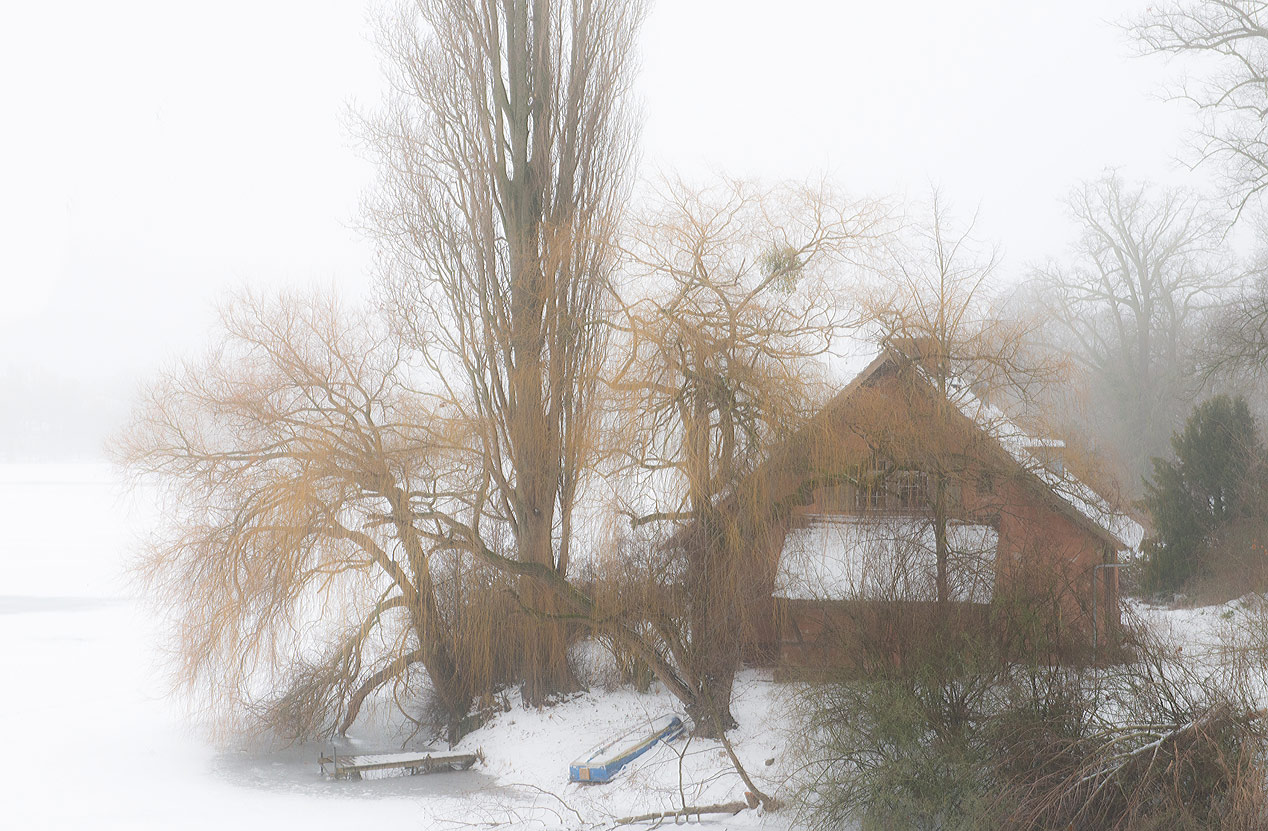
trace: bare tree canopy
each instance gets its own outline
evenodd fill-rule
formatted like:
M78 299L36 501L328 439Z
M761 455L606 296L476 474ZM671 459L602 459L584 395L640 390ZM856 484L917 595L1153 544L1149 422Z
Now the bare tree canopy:
M879 268L880 282L861 295L861 324L872 338L905 354L912 343L935 344L941 378L968 378L997 394L1007 391L1027 400L1029 386L1050 383L1058 369L1052 361L1025 354L1037 324L1036 315L998 314L993 306L999 298L999 250L983 244L976 235L976 216L960 224L940 192L933 191L925 214L908 223L905 233L892 238Z
M848 201L825 185L768 187L728 180L704 189L673 180L665 184L649 209L631 222L627 254L628 270L615 323L622 347L612 381L619 408L615 436L631 502L624 507L635 525L658 523L682 562L684 605L678 629L662 625L660 635L693 691L687 703L701 733L718 733L733 725L729 700L742 634L754 622L746 619L748 593L761 584L752 553L754 541L771 532L771 505L745 481L773 445L787 436L823 397L823 357L848 318L845 301L850 259L864 256L884 229L885 214L876 203Z
M1192 0L1151 8L1133 29L1146 50L1196 58L1200 80L1184 87L1181 96L1195 104L1204 117L1199 150L1202 158L1218 162L1225 190L1239 217L1248 206L1260 203L1258 198L1268 183L1268 3L1251 0ZM1240 292L1214 315L1200 357L1208 377L1259 373L1268 359L1268 295L1261 256Z
M813 406L824 365L812 360L829 352L851 319L853 262L867 257L885 231L885 213L876 203L848 201L825 185L769 187L729 180L701 189L676 181L665 184L653 207L630 223L627 275L615 324L626 338L612 383L639 412L668 427L639 432L638 467L672 468L682 476L684 502L716 497L760 459L764 443ZM653 449L647 443L668 442L670 446ZM717 469L693 469L693 465L710 465ZM697 428L704 433L686 439ZM690 407L700 408L701 421Z
M1198 149L1201 158L1220 163L1227 191L1239 214L1268 184L1268 4L1259 0L1185 0L1152 6L1132 29L1146 50L1154 52L1187 55L1207 59L1212 71L1202 80L1185 86L1178 95L1194 104L1204 116Z
M380 162L380 185L368 208L369 223L382 248L382 295L405 342L419 352L429 372L424 388L470 423L489 498L482 503L496 521L510 527L518 558L567 574L576 493L593 446L592 402L605 343L602 308L615 258L613 245L632 161L635 128L629 103L634 38L645 11L639 0L468 2L461 0L418 0L386 23L381 34L394 90L381 115L366 122L367 141ZM576 685L567 666L562 628L543 622L524 645L525 693L533 703ZM551 601L530 584L521 592L526 605L549 615Z
M1073 355L1093 377L1098 393L1106 398L1102 413L1109 422L1108 435L1114 436L1133 470L1143 472L1146 459L1164 447L1180 402L1187 395L1187 372L1192 366L1192 340L1199 314L1216 303L1234 279L1222 244L1229 222L1221 212L1192 191L1132 185L1113 173L1077 188L1069 199L1070 212L1082 232L1066 263L1052 262L1033 273L1070 344Z
M1261 255L1251 274L1235 296L1214 313L1211 322L1208 340L1201 352L1200 359L1207 373L1244 377L1250 380L1262 377L1268 367L1268 261Z
M918 484L908 495L930 523L936 564L935 599L944 608L949 604L954 588L972 576L956 573L956 563L972 561L967 552L957 550L949 530L951 521L963 519L958 492L962 484L1004 475L998 467L983 464L990 439L977 431L966 433L952 429L969 384L981 394L1022 407L1062 372L1060 362L1038 356L1030 347L1035 325L1033 319L999 315L994 308L998 254L974 237L975 219L959 226L941 195L934 191L925 217L914 223L890 247L890 255L881 267L882 283L863 296L862 309L863 326L883 346L900 359L898 391L909 418L894 419L891 400L882 399L879 406L855 408L850 428L868 444L875 470L860 472L856 485L880 489L891 486L881 479L866 483L860 477L877 476L877 470L918 471ZM928 385L938 393L929 400Z
M226 310L220 344L208 358L165 375L151 389L115 448L132 475L156 482L167 496L162 532L135 571L172 624L181 681L228 722L264 724L285 738L347 730L367 696L382 686L408 684L412 666L425 667L430 688L453 735L471 700L499 673L497 657L459 658L465 626L451 615L465 588L450 581L432 574L436 548L414 527L413 504L435 502L452 438L401 385L402 352L386 328L369 316L350 313L333 301L290 298L270 303L247 297ZM473 610L465 625L478 622Z

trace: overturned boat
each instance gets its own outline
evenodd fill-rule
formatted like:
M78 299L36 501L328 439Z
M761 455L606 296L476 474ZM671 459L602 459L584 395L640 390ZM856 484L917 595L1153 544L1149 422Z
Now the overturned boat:
M681 719L674 715L665 715L593 749L570 765L570 781L588 783L608 782L625 765L650 749L657 741L671 741L681 735L685 729Z

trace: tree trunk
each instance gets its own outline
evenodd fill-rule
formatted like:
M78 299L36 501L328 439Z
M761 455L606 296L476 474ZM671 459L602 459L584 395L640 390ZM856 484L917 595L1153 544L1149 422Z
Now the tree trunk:
M948 513L947 496L947 479L941 474L935 474L933 509L933 528L935 543L936 567L936 597L939 610L945 615L950 604L949 544L947 533Z
M456 744L455 734L460 732L460 726L470 711L472 691L462 680L454 645L454 631L446 625L440 610L424 546L413 524L406 491L396 483L382 490L391 507L391 516L398 538L403 545L414 576L413 594L408 603L423 665L429 676L433 694L446 716L448 741Z
M561 610L552 592L541 588L529 580L524 580L522 596L529 611L524 622L523 633L522 675L523 681L521 692L525 705L539 707L551 703L555 697L580 689L580 685L568 660L569 635L567 622L548 618Z
M738 598L736 583L739 577L724 519L715 509L709 507L688 536L687 565L687 588L691 634L689 654L693 665L689 670L697 686L695 698L688 706L688 714L695 724L695 735L712 739L737 725L730 709L731 692L740 657Z
M550 377L544 354L548 347L544 319L549 315L547 298L554 292L541 264L540 205L533 196L532 167L528 166L507 185L510 195L506 224L511 252L511 384L514 395L510 403L508 424L515 467L515 496L517 557L558 570L554 551L553 528L562 464L558 421L552 418L553 398L562 379ZM552 696L576 690L579 686L567 660L568 637L564 624L550 618L558 611L549 594L525 580L520 591L529 615L522 628L524 634L522 672L524 701L531 706L544 706Z
M696 737L708 739L719 739L723 733L739 726L730 709L730 704L735 672L735 665L727 666L718 665L719 674L712 676L701 677L701 689L692 702L687 705L687 714L695 726L693 733Z
M525 365L517 365L517 410L511 414L512 438L517 462L516 499L517 557L523 561L535 563L559 572L554 551L553 529L560 462L557 451L559 443L544 412L540 350L526 349L519 356ZM531 706L543 706L553 696L576 690L579 686L567 660L568 638L565 623L552 618L560 611L551 593L530 581L521 581L520 590L526 613L521 630L523 634L522 671L524 701Z

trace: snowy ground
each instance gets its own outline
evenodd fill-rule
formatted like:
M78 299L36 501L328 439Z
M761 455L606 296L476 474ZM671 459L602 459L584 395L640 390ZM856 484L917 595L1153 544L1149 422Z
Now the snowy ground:
M528 828L603 827L619 816L695 804L743 799L744 790L715 743L685 740L651 750L608 785L569 785L566 765L600 740L674 708L669 695L590 692L544 712L515 707L463 742L462 749L481 749L486 760L475 772L375 779L358 782L330 781L319 774L316 745L271 753L218 749L193 730L183 708L165 695L161 656L156 649L156 624L130 595L122 570L127 554L154 515L142 497L123 495L108 465L0 465L0 647L7 666L0 689L0 713L5 713L5 750L0 756L4 827L25 829L318 828L381 827L406 828L461 827L511 823ZM749 672L737 684L738 750L764 787L777 791L785 766L781 687ZM750 811L704 823L717 828L787 827L786 819ZM397 750L388 740L362 733L361 749Z
M590 824L609 826L620 817L744 799L745 789L718 742L689 739L658 745L621 771L615 781L605 784L567 784L567 765L603 740L674 710L674 698L663 692L642 695L624 688L613 692L589 692L561 705L541 711L516 707L462 742L459 749L481 749L487 760L483 768L517 793L507 802L490 801L479 806L478 821L495 823L529 819L550 827ZM740 727L729 737L754 782L767 794L779 795L794 759L787 749L790 736L787 687L771 682L768 673L745 671L738 680L732 708ZM749 811L704 822L730 828L785 828L789 818Z
M627 689L585 693L543 712L516 706L461 743L459 750L482 751L485 761L473 772L343 782L322 779L316 761L320 746L257 753L216 748L190 728L182 706L166 697L154 622L130 596L121 572L128 550L153 515L143 499L122 497L109 468L101 465L0 465L0 646L7 661L0 697L6 748L0 755L4 827L93 829L436 827L604 828L625 815L743 799L744 789L717 743L687 739L652 749L607 785L567 784L567 764L603 739L676 708L664 692L641 695ZM733 735L737 750L762 789L779 796L795 763L787 687L749 670L737 682L734 710L741 726ZM1236 612L1237 604L1179 611L1138 605L1136 612L1186 650L1201 654L1219 642L1221 628ZM747 812L704 820L707 827L785 829L794 823L788 813ZM361 750L395 750L401 745L363 731L357 744Z
M1234 614L1239 601L1207 607L1173 608L1137 602L1132 602L1129 607L1148 627L1167 641L1176 643L1178 647L1191 653L1205 656L1218 651L1222 643L1222 632Z
M7 665L0 688L0 713L4 713L4 752L0 754L4 827L19 829L280 828L423 827L428 804L441 799L456 803L457 780L373 782L350 788L317 777L316 750L256 756L221 752L190 731L181 708L167 699L151 621L128 596L121 565L131 538L148 519L145 505L121 496L109 468L103 465L0 465L0 651ZM478 778L475 787L492 784L486 776Z

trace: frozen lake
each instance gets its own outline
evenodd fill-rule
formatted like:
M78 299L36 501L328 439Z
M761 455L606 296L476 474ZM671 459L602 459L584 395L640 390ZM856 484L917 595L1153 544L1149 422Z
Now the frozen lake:
M6 828L94 829L427 827L426 817L459 812L462 797L495 789L483 773L446 774L350 782L324 780L318 772L316 745L268 753L219 750L190 729L187 715L167 695L153 621L131 596L122 565L155 510L143 497L124 495L108 465L0 465L0 652L8 659L0 694L0 711L8 715L0 764Z

